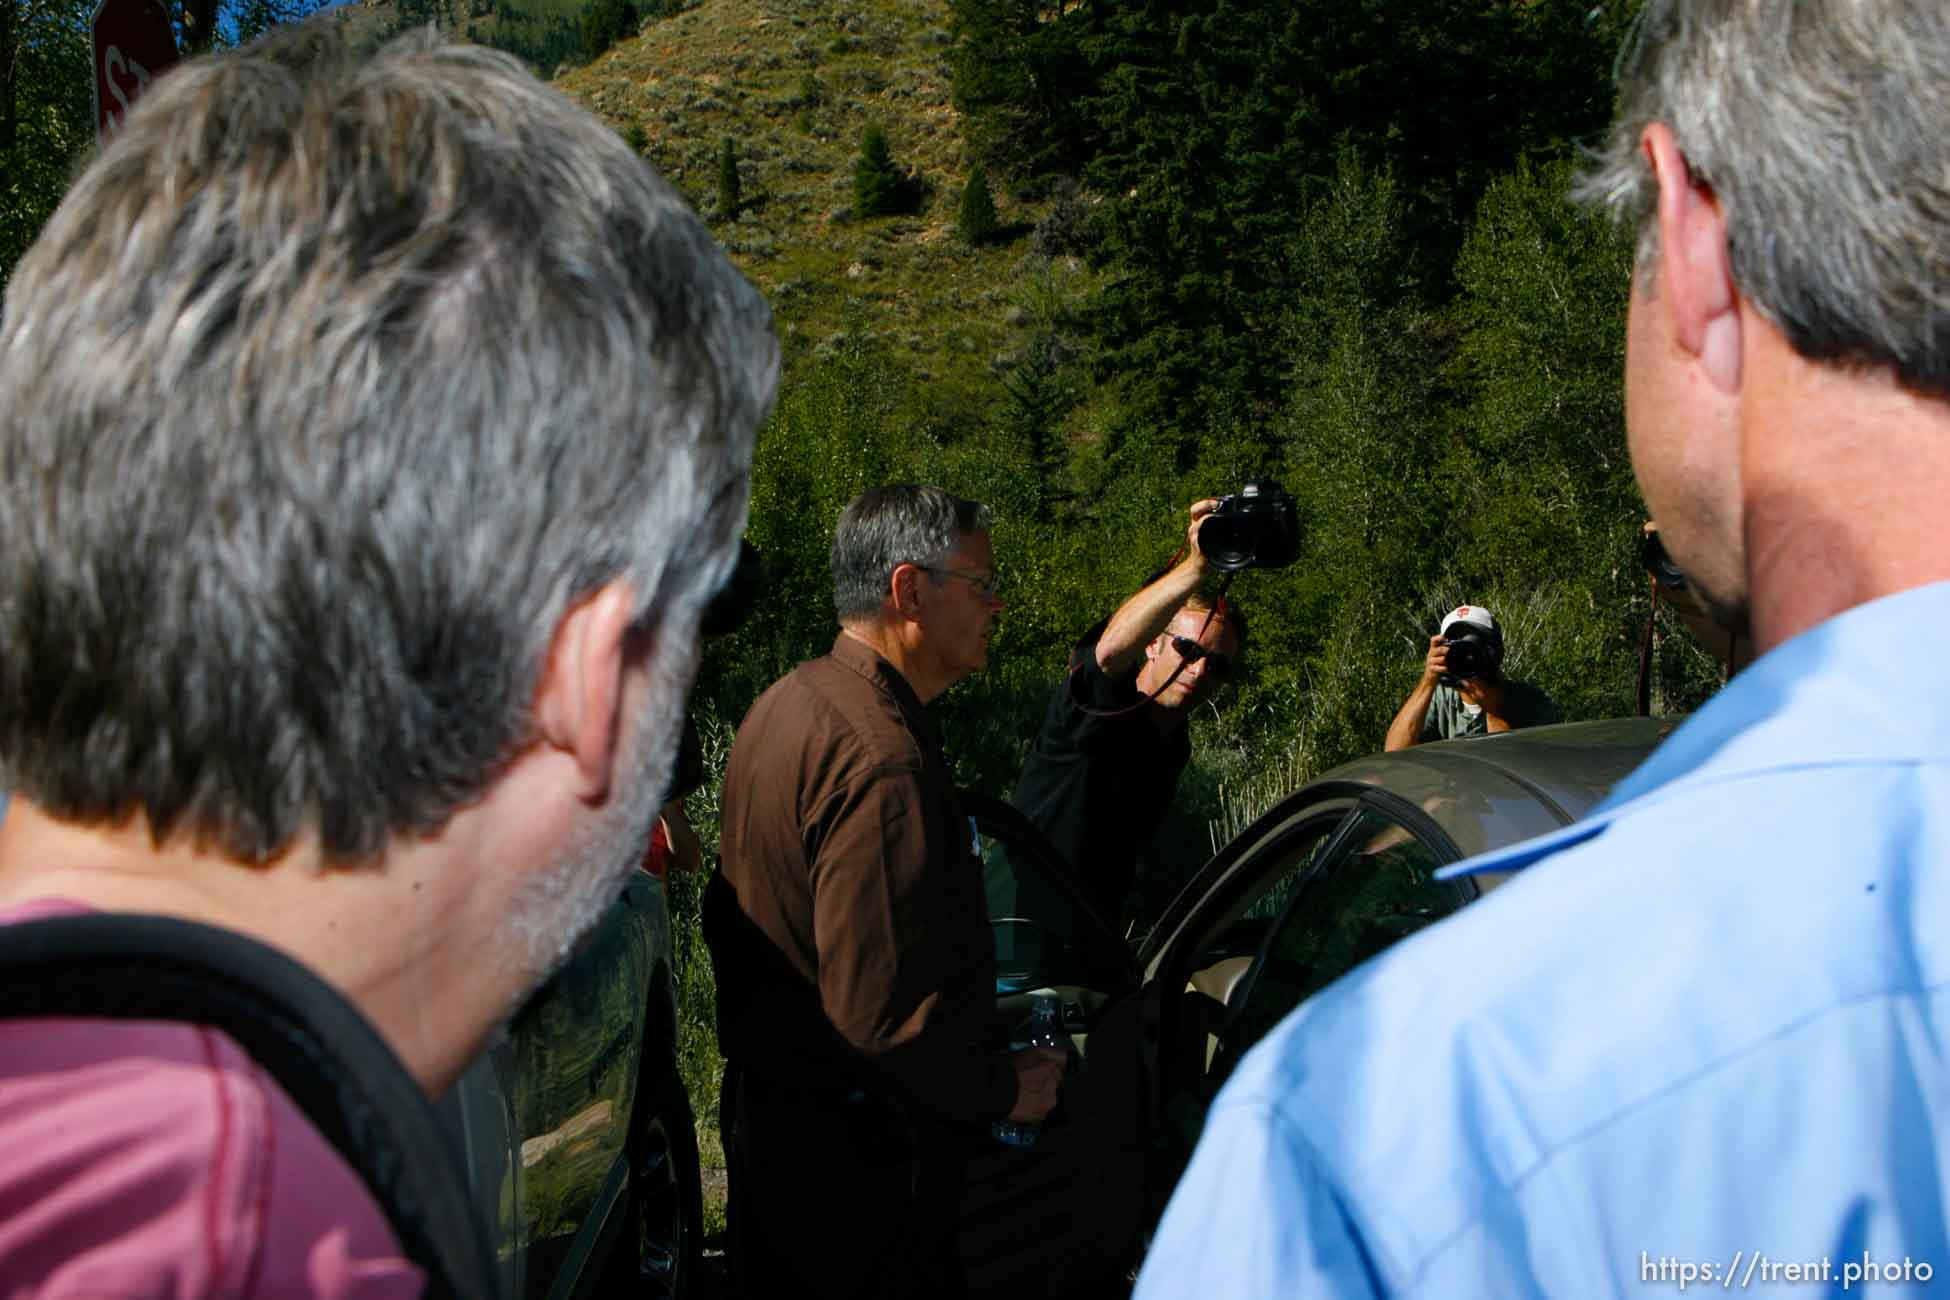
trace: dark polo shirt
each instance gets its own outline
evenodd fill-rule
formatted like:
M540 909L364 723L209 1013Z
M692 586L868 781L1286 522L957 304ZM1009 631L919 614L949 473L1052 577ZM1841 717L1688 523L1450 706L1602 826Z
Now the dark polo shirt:
M806 1089L867 1089L956 1126L980 1126L1010 1111L1017 1093L1012 1069L986 1043L995 1005L993 942L971 832L937 739L912 689L894 668L862 643L842 633L829 655L800 665L759 697L738 731L722 786L721 891L705 927L718 981L720 1037L726 1055L742 1067Z
M1190 742L1183 725L1161 730L1140 702L1135 669L1118 678L1106 677L1097 664L1096 646L1106 624L1099 624L1075 645L1066 677L1053 690L1046 715L1024 763L1012 800L1078 872L1081 884L1099 915L1114 924L1122 919L1136 873L1139 856L1157 833L1170 808L1181 775L1190 758Z

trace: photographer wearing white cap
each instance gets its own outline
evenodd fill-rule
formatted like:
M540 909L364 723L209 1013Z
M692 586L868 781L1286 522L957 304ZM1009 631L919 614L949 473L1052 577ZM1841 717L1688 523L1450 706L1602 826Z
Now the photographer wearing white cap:
M1392 752L1426 742L1490 734L1558 721L1555 704L1545 692L1529 683L1503 677L1503 633L1490 612L1480 606L1464 604L1447 614L1431 641L1422 676L1390 724L1383 748Z

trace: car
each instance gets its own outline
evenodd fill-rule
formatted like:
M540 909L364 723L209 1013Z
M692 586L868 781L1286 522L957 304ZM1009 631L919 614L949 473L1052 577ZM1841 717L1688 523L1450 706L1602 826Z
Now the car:
M439 1104L438 1113L462 1158L475 1200L487 1218L503 1295L533 1300L588 1296L662 1300L691 1294L701 1259L701 1182L693 1114L677 1067L671 926L662 881L639 870L568 965L542 986Z
M1047 1223L1053 1200L1088 1201L1088 1212L1070 1228L1091 1246L1131 1251L1155 1222L1195 1145L1210 1101L1242 1055L1305 998L1385 948L1475 900L1503 880L1494 874L1437 881L1433 873L1448 863L1547 833L1578 819L1646 758L1675 724L1654 717L1556 725L1426 745L1356 760L1320 775L1259 818L1196 871L1133 949L1083 902L1072 871L1020 812L997 800L965 795L984 871L997 952L997 1021L1014 1024L1036 997L1058 999L1082 1065L1065 1086L1063 1115L1041 1135L1052 1185L1072 1184L1039 1209ZM997 1200L1010 1173L1005 1162L995 1172Z

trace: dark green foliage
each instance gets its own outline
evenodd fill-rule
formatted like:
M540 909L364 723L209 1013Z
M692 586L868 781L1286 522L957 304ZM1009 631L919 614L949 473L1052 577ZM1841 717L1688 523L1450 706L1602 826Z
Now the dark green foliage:
M618 42L636 34L641 19L631 0L593 0L582 16L582 45L585 58L593 60Z
M1091 115L1077 110L1094 83L1096 71L1084 48L1099 24L1100 6L1067 4L1061 0L952 0L955 44L951 52L956 107L965 114L969 138L980 159L1014 175L1026 177L1076 173L1100 145L1100 129Z
M722 139L718 157L718 211L722 219L735 219L741 207L741 183L735 141L728 135Z
M58 204L71 172L94 142L94 128L90 96L90 51L88 25L92 4L82 0L26 6L8 1L0 18L0 123L0 288L9 280L13 268Z
M971 246L980 246L992 240L998 232L998 218L993 198L983 169L979 164L973 168L963 189L957 217L957 231L963 241Z
M861 218L892 214L903 206L905 178L894 162L883 129L875 122L864 129L860 154L856 158L853 177L854 210Z
M496 0L494 25L478 38L490 45L521 58L541 77L551 77L562 64L580 61L584 56L583 32L578 19L563 14L540 14ZM477 39L471 32L470 39Z
M757 446L753 467L749 539L766 560L766 587L746 624L736 633L711 644L700 678L699 697L715 699L722 717L739 718L758 692L803 659L824 652L835 632L829 550L833 528L845 503L860 491L913 471L901 453L912 407L895 374L878 354L860 345L856 332L784 390Z
M1080 399L1079 385L1070 367L1075 351L1064 339L1054 333L1040 333L1032 339L1024 357L1007 374L1004 381L1005 398L996 420L1012 449L1021 455L1038 486L1034 506L1041 510L1056 495L1066 459L1062 425L1064 420Z
M624 138L632 150L640 155L644 153L649 147L649 139L646 129L641 122L631 122L623 132Z
M1469 213L1486 183L1526 151L1555 150L1602 127L1609 110L1607 72L1625 16L1621 7L1551 0L1520 6L1487 0L1206 0L1109 6L1034 0L956 0L955 93L980 156L1019 178L1078 171L1110 201L1097 226L1096 258L1112 273L1097 307L1103 379L1120 384L1130 426L1178 426L1174 459L1188 465L1208 423L1230 405L1267 411L1284 401L1277 369L1263 365L1262 342L1300 286L1281 252L1292 219L1330 179L1337 143L1396 176L1415 273L1432 304L1454 292L1448 276Z

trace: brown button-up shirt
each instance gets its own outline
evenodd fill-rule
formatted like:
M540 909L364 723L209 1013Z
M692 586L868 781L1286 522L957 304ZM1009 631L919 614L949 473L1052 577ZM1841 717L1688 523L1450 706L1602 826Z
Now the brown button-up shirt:
M994 956L980 869L948 766L916 695L899 673L865 644L841 633L829 655L802 664L762 694L739 728L725 776L722 799L721 878L735 896L737 915L706 926L719 979L719 1032L727 1057L781 1081L812 1088L868 1087L966 1125L1006 1115L1017 1095L1012 1069L984 1044L994 1013Z

